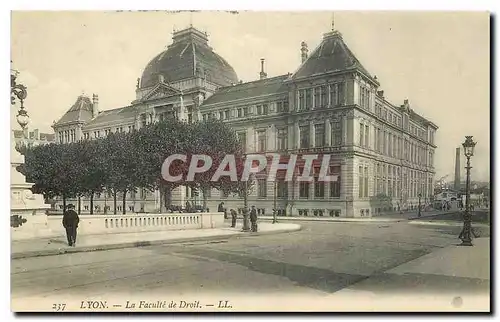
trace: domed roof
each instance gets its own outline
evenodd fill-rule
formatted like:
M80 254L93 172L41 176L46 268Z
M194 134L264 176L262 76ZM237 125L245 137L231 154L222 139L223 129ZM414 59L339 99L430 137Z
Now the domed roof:
M172 82L193 77L197 75L221 86L227 86L238 83L238 78L234 70L225 59L214 52L212 48L208 46L208 39L206 34L192 27L173 33L173 43L163 52L158 55L148 63L141 77L140 88L150 87L156 85L161 78L165 82Z

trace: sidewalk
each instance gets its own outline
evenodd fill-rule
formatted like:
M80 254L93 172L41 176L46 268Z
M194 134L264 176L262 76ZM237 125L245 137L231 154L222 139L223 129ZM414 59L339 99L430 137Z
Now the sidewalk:
M478 238L473 240L473 247L453 245L442 248L379 274L373 275L334 294L335 297L354 297L361 303L369 300L372 307L378 311L388 309L406 310L447 311L490 311L490 238Z
M453 211L435 211L423 212L420 217L418 217L416 211L400 213L384 214L379 215L371 217L358 217L354 218L346 217L315 217L311 216L305 217L291 216L287 217L279 216L277 218L278 222L289 221L317 221L340 222L399 222L418 219L430 218L441 215L446 214L458 212L455 210ZM259 216L259 219L264 220L272 220L274 216Z
M31 257L56 255L68 253L84 252L115 249L178 243L193 241L218 240L244 236L253 236L297 231L301 229L300 225L288 223L280 223L276 224L266 223L260 223L258 233L245 233L241 231L241 225L236 228L227 227L216 229L206 229L162 231L98 235L85 235L77 238L77 247L68 247L65 236L41 239L19 240L11 242L11 258L15 259Z

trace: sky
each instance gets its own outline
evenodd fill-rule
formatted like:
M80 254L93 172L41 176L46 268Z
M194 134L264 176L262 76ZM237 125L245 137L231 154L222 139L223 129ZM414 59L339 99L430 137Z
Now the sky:
M52 133L51 123L60 118L82 92L90 96L94 93L99 94L99 108L103 110L125 106L135 99L136 81L149 61L171 43L172 30L192 26L208 32L210 45L233 66L239 78L244 81L256 80L259 76L261 58L265 58L268 77L294 72L300 64L300 43L305 40L311 53L320 42L323 34L331 30L332 12L311 11L283 12L240 12L236 14L225 12L101 12L96 11L76 12L13 12L11 30L11 66L20 72L19 80L29 88L25 105L31 118L30 128ZM437 149L435 157L436 179L448 175L451 180L454 176L455 148L460 146L466 135L472 135L477 143L472 163L472 179L489 182L490 168L490 52L489 15L485 12L382 12L340 11L334 14L335 26L343 35L344 41L370 73L377 76L387 99L395 105L401 105L404 99L409 99L411 108L439 126L436 138ZM19 127L14 121L16 109L11 109L11 126ZM466 165L462 155L461 165Z

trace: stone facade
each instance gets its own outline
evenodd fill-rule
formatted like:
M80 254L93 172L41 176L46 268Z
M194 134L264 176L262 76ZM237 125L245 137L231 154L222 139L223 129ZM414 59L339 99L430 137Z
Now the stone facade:
M418 194L423 203L432 196L434 173L434 138L437 126L411 110L409 100L398 106L387 101L376 77L370 75L349 49L338 31L326 32L320 45L308 55L307 44L301 43L303 62L294 73L267 78L263 61L259 80L245 83L238 82L231 67L219 56L196 55L196 50L211 53L207 37L192 27L180 32L182 37L174 35L173 45L148 64L142 77L137 83L136 98L129 106L98 113L95 94L92 108L86 107L86 111L93 111L93 116L82 123L74 122L70 130L78 131L74 140L98 138L112 132L131 131L168 117L175 117L188 122L211 118L217 118L229 123L237 132L248 153L278 152L282 155L301 154L330 154L329 173L338 179L334 182L271 182L259 177L249 196L249 205L255 205L261 214L271 214L275 204L279 215L294 216L335 216L348 217L375 216L381 213L414 208L418 203ZM158 210L158 192L144 192L140 190L127 196L127 211L152 212ZM211 191L209 196L209 209L214 210L222 200L227 208L241 208L244 200L237 196L224 196L220 191ZM172 195L173 204L182 206L188 200L200 205L202 197L181 186ZM103 213L105 206L112 206L111 195L104 193L95 198L94 204ZM184 63L177 55L176 48L183 48L181 56L191 55L195 65ZM67 131L68 122L59 122L54 125L55 132ZM87 212L89 201L83 200L82 210ZM179 69L172 69L172 62L179 64ZM218 67L222 76L214 77ZM168 66L163 75L161 66ZM142 87L145 78L148 86Z

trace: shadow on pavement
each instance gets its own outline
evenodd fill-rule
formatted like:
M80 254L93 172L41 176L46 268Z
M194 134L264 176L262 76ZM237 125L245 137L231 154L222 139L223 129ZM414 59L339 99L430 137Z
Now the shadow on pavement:
M368 276L352 274L336 273L329 270L307 266L262 259L245 255L239 255L220 252L208 249L199 249L188 247L179 247L175 252L175 256L192 258L193 255L203 260L207 258L239 265L246 267L251 270L265 274L270 274L284 277L294 282L299 286L311 288L330 293L336 292L348 286L368 278Z
M489 292L490 288L490 281L477 278L472 278L449 276L431 274L409 273L402 274L404 275L384 273L372 276L368 279L350 287L349 290L362 291L367 291L379 294L400 294L411 293L413 296L416 293L437 294L441 295L443 294L454 293L458 295L471 294L484 294Z

